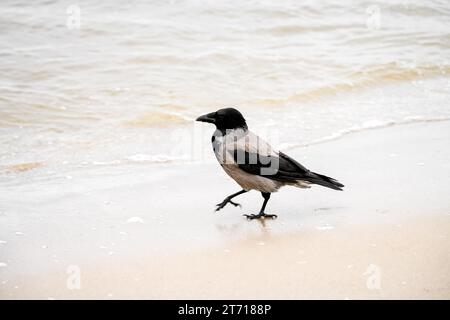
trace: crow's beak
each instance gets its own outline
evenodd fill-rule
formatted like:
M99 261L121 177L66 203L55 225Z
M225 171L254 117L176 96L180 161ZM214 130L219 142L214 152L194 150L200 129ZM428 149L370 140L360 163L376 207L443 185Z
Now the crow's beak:
M215 114L214 112L212 113L206 114L199 117L195 120L197 121L211 123L215 123Z

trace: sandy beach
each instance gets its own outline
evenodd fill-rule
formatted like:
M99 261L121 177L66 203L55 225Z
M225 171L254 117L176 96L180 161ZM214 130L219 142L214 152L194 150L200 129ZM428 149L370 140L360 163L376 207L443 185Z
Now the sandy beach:
M261 204L260 195L255 192L236 198L243 208L227 207L217 214L213 211L214 205L239 188L216 164L165 164L135 168L93 180L88 175L45 185L38 181L25 187L12 185L1 195L4 210L0 216L0 263L0 299L73 299L86 298L113 299L118 298L235 299L380 299L417 299L450 298L450 201L448 196L450 172L450 121L414 123L352 133L335 140L285 151L310 168L337 178L346 185L344 193L317 187L307 190L287 188L273 195L266 211L278 214L278 219L260 222L246 220L241 214L256 212ZM70 287L74 269L79 276L79 287Z

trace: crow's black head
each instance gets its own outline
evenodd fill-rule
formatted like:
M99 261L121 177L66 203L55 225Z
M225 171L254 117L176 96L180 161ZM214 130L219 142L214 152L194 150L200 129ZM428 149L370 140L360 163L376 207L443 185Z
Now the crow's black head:
M217 129L224 131L228 129L236 129L238 128L247 129L247 125L245 120L241 113L237 110L233 108L225 108L199 117L195 120L198 121L212 123L216 125Z

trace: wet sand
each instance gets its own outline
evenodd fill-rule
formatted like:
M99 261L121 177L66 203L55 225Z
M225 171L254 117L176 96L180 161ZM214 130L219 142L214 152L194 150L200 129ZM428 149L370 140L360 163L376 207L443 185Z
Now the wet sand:
M339 179L347 186L343 193L318 187L308 190L287 188L272 196L267 211L280 215L278 219L263 222L247 221L241 214L258 211L262 198L256 193L241 196L237 201L243 205L243 209L231 207L213 214L213 206L238 188L215 164L197 165L163 165L101 178L74 177L71 182L63 181L59 184L12 186L2 196L9 199L1 216L0 273L0 297L4 299L25 298L54 299L67 298L177 298L256 298L291 299L328 298L347 299L374 298L450 298L450 273L448 267L450 260L450 201L448 197L450 170L450 121L403 125L351 134L338 140L286 151L307 167ZM71 290L66 286L73 270L72 265L80 271L80 289Z

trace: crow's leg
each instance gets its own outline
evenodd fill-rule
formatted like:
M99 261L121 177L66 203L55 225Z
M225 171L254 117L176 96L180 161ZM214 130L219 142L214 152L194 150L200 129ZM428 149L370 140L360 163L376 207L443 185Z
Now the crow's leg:
M239 206L241 205L230 200L239 195L247 192L247 190L242 190L240 191L235 193L227 197L220 203L215 206L217 206L216 211L218 211L224 207L229 203L235 206Z
M267 193L261 192L262 196L263 196L264 200L262 207L259 213L255 215L256 214L244 215L244 216L248 217L246 218L251 220L254 219L266 218L270 218L274 219L277 218L277 215L272 214L268 214L264 213L264 211L268 201L270 198L271 193Z

